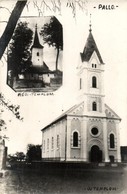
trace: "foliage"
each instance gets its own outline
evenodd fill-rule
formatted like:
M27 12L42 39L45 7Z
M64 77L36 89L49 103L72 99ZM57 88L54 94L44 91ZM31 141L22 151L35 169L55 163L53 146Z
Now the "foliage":
M44 0L38 1L34 0L33 2L34 8L36 8L38 12L39 16L44 15L45 12L48 11L52 11L50 12L54 11L52 12L57 13L60 15L62 15L62 7L64 7L64 6L70 9L72 12L73 17L76 17L76 13L77 9L80 9L82 11L86 11L86 6L87 0L63 0L65 1L59 0L47 0L49 1ZM27 10L29 10L29 5L30 1L28 1L27 6ZM65 4L62 4L63 3Z
M0 109L1 107L0 112L0 118L1 116L0 123L0 138L3 139L9 139L5 134L4 136L3 131L6 130L7 127L6 124L5 120L2 119L2 113L4 112L4 108L5 108L10 111L13 113L11 114L14 114L17 119L22 120L24 119L20 116L19 108L21 107L18 105L19 106L15 105L14 105L7 101L3 95L3 94L0 93L0 105L1 105Z
M40 161L41 159L41 145L37 145L29 144L28 143L27 148L26 158L28 162L36 161Z
M8 161L10 164L14 162L20 161L24 161L25 159L25 154L22 152L16 152L16 153L12 155L10 153L8 156Z
M58 64L59 50L63 50L63 31L61 23L55 18L57 17L51 17L50 22L45 24L44 25L41 30L40 35L44 36L43 37L44 43L46 43L50 46L56 47L54 48L57 49L56 64L56 69L57 71Z
M0 93L0 105L1 105L13 113L17 119L22 120L24 119L20 116L19 108L21 107L18 105L14 105L10 103L10 102L5 99L4 95ZM4 110L1 110L2 113Z
M15 156L19 162L20 161L21 161L25 159L25 154L22 152L17 152L16 151Z
M30 48L32 41L32 37L33 33L31 29L29 27L28 29L28 24L25 22L19 22L16 28L12 37L12 40L9 46L8 54L8 58L9 70L13 70L14 75L16 75L29 67L31 63L31 59Z
M18 0L17 1L13 10L11 13L11 14L8 21L5 29L0 39L0 59L1 59L8 44L11 38L15 28L18 20L27 2L27 0L20 1ZM1 9L5 8L6 10L6 8L1 6L0 8L3 8Z

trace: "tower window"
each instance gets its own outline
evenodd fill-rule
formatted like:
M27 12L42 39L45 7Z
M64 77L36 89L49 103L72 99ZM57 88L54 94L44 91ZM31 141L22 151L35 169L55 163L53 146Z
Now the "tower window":
M92 64L92 68L94 68L94 64Z
M93 111L97 111L97 104L98 103L94 102L92 104L92 109Z
M37 56L39 56L39 52L37 52Z
M95 65L95 69L97 67L96 63Z
M112 134L110 134L110 148L115 148L115 146L114 135Z
M92 78L92 86L93 88L97 88L97 79L94 75Z
M78 132L74 132L73 135L73 147L78 147Z

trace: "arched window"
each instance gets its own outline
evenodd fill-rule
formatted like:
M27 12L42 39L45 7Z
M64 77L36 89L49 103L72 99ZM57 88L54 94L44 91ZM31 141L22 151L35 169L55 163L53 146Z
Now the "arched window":
M98 103L94 102L92 104L92 109L93 111L97 111L97 104Z
M37 56L39 56L39 52L37 52Z
M54 137L52 137L52 141L51 148L54 149Z
M75 131L73 134L73 147L78 147L78 132Z
M80 84L79 89L82 89L82 78L80 78Z
M92 78L92 86L93 88L97 88L97 79L94 75Z
M49 150L49 139L47 139L47 150Z
M110 134L110 148L115 148L115 147L114 134Z

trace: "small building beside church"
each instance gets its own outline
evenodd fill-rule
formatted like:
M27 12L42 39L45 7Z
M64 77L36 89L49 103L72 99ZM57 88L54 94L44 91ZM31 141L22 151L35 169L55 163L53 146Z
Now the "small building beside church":
M83 52L79 53L80 59L80 63L78 64L77 73L78 84L80 102L72 107L42 129L42 159L44 160L74 162L98 162L96 163L105 162L121 162L120 145L120 136L119 125L121 118L105 103L104 84L104 63L95 41L92 33L91 26L90 27L89 33Z

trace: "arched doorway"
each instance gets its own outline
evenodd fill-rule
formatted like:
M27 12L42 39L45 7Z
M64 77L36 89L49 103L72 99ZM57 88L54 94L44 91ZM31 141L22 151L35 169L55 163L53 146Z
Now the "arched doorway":
M90 156L90 161L93 162L97 162L95 163L99 162L102 162L102 152L98 146L96 145L95 145L91 147Z

